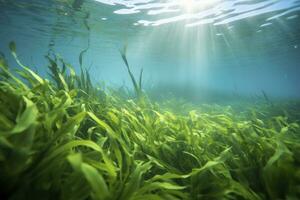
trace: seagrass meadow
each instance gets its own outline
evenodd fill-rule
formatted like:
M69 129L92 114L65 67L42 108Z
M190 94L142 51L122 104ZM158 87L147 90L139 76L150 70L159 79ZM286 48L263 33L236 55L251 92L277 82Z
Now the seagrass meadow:
M240 103L245 108L242 113L237 107L209 104L195 105L174 100L168 100L156 102L149 98L131 72L124 51L122 55L135 88L134 95L112 89L106 90L93 84L90 80L88 71L82 67L80 72L76 74L74 68L68 64L59 56L48 56L48 79L40 76L20 61L16 52L16 45L11 41L10 48L13 57L20 66L19 70L11 69L6 62L5 57L1 55L0 70L0 195L1 199L73 199L119 200L200 199L245 199L250 200L283 199L295 200L300 198L300 152L299 101L268 103L265 99L254 104Z
M0 0L0 200L300 200L300 0Z

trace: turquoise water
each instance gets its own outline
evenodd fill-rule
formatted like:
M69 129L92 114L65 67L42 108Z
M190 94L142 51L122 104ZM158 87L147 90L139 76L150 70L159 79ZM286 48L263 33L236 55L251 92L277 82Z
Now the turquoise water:
M263 90L271 98L300 98L300 92L300 16L300 1L296 0L223 0L203 1L189 0L167 1L145 0L49 0L45 1L35 0L22 1L18 0L0 0L0 7L1 12L0 21L0 49L6 56L12 66L16 66L14 60L9 56L8 45L9 41L15 41L17 45L17 50L22 61L46 77L47 72L45 56L50 50L59 54L78 69L79 64L78 57L81 51L87 49L83 60L84 66L89 69L93 82L103 82L109 86L118 87L122 86L131 87L130 78L127 73L120 55L119 50L126 45L128 57L133 72L137 75L142 67L144 71L144 89L157 98L171 93L177 97L192 100L221 101L228 98L233 100L238 97L249 97L261 95Z

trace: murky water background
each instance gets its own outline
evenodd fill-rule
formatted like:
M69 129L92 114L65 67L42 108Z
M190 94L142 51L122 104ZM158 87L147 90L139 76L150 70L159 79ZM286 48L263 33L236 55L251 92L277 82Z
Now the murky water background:
M45 1L33 0L24 1L18 0L0 0L0 15L0 50L6 54L12 66L16 66L8 51L8 41L15 40L20 57L27 65L31 66L41 74L46 75L47 70L46 61L44 57L50 49L59 54L76 67L78 67L78 57L81 51L88 48L84 58L84 65L89 68L94 81L104 81L106 85L117 87L124 85L131 87L131 83L121 58L119 51L124 45L128 45L128 58L134 72L138 74L140 69L144 68L144 88L157 96L164 95L170 92L179 97L195 100L214 95L222 100L223 96L234 94L250 96L259 95L264 91L273 98L296 98L300 96L300 0L287 0L247 1L243 0L203 1L160 1L138 0L131 1L73 0L49 0Z

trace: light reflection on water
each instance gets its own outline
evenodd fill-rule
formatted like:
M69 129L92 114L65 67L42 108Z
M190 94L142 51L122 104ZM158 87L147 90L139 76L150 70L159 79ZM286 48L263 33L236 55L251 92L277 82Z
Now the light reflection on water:
M158 16L156 20L140 19L138 23L145 26L158 26L163 24L172 23L185 20L187 27L191 27L206 24L222 25L239 20L268 13L274 13L274 15L266 19L266 22L277 18L300 10L300 1L296 0L217 0L169 0L165 1L149 0L131 0L127 1L121 0L94 0L102 3L119 7L113 12L117 14L126 14L145 13L149 16L157 15ZM119 8L121 4L123 8ZM294 18L298 16L294 16Z

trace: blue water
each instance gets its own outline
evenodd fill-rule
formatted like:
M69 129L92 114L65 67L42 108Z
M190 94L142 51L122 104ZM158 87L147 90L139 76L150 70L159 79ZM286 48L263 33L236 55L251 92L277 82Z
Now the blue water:
M9 41L15 41L17 45L17 50L22 61L44 76L47 76L47 62L44 57L50 50L61 55L69 63L79 68L78 56L82 50L88 48L83 61L85 67L89 69L94 82L104 82L107 86L118 87L124 85L131 87L130 79L121 58L119 51L126 44L128 59L134 72L137 76L140 70L144 68L144 89L155 96L159 96L171 93L178 97L192 100L203 99L208 96L229 96L234 94L240 96L250 96L261 95L262 90L272 98L300 98L300 0L294 0L184 0L163 1L151 0L68 0L0 0L0 51L6 55L12 67L17 67L13 59L9 56L8 45Z

